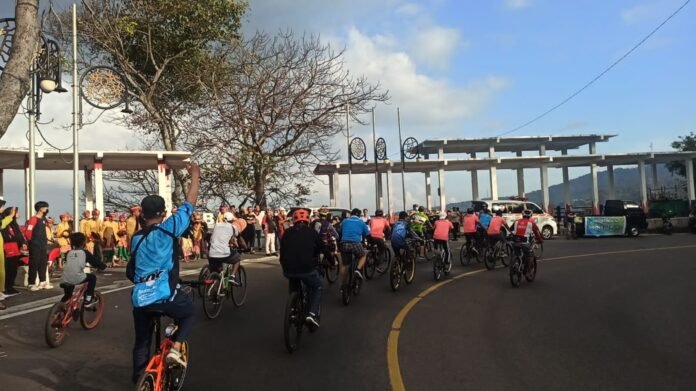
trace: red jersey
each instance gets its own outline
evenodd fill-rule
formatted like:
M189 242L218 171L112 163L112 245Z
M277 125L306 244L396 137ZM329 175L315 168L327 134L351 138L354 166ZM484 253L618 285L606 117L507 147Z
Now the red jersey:
M385 233L384 235L385 230L390 228L389 222L383 217L373 217L369 220L370 234L371 237L377 239L385 239Z
M463 225L464 233L476 233L478 224L480 224L480 221L477 215L473 214L467 214L464 218Z
M504 218L499 216L494 216L496 217L493 217L490 223L487 231L488 235L499 235L503 226L504 224L505 226L505 220Z
M433 237L435 240L439 240L448 241L449 239L449 232L454 229L454 227L450 220L444 219L438 219L434 224L434 232Z
M523 238L527 239L533 235L540 244L542 241L541 233L538 227L532 219L526 218L522 218L524 219L517 220L514 225L512 230L515 236L519 238Z

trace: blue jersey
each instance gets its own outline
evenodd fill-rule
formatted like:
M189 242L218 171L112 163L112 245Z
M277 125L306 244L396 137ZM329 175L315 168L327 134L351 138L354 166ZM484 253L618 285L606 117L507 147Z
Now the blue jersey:
M362 238L370 236L370 231L367 225L361 219L356 216L352 216L349 218L345 218L341 223L341 230L340 234L341 236L340 240L343 242L352 242L356 243L361 242Z
M487 230L489 226L492 219L492 217L491 215L486 213L482 213L479 217L480 222L483 227Z

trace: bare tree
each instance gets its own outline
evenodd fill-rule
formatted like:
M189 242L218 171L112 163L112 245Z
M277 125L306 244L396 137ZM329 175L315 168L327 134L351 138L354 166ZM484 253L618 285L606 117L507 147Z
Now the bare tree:
M187 133L186 142L196 154L197 159L205 163L205 179L222 194L232 192L240 199L249 199L259 205L281 202L304 202L309 194L309 182L313 177L311 170L319 163L335 161L338 156L332 145L332 138L343 129L347 105L355 121L376 103L388 100L388 94L380 90L379 84L371 84L363 77L353 78L343 63L343 50L335 51L315 36L296 38L291 31L273 37L261 32L239 45L229 45L229 50L222 54L227 71L216 73L209 90L210 107L197 113L192 124L197 130Z
M37 52L39 41L38 0L22 0L16 2L15 13L16 30L12 31L10 26L0 26L0 62L6 56L8 56L4 69L0 75L0 127L0 138L2 138L16 115L23 99L29 90L31 65Z

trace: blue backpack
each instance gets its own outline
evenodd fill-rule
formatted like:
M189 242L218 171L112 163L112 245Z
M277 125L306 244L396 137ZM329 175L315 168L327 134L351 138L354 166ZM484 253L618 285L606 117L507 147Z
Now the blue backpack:
M398 221L394 226L392 232L391 239L392 245L398 246L402 246L406 244L406 237L408 233L407 222L403 221Z

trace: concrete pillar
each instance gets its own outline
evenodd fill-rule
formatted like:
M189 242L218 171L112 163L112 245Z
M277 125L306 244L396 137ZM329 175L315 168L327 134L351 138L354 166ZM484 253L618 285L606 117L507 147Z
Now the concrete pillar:
M378 208L384 210L384 196L383 181L383 177L381 172L377 172L378 184L377 188L378 196Z
M439 195L440 201L440 211L445 213L446 209L446 198L445 185L444 154L444 150L441 146L438 151L438 159L440 163L438 171Z
M478 181L477 170L471 170L472 192L472 200L479 200L479 194ZM476 158L476 153L471 153L471 158L474 159Z
M95 208L101 212L99 217L103 217L105 215L104 206L104 195L103 172L103 165L101 161L95 161L94 166L94 176Z
M497 168L494 164L489 169L490 184L491 194L491 199L498 199L498 191L497 172ZM489 158L495 158L495 150L494 146L490 146L489 151Z
M640 160L638 164L640 179L641 206L647 214L648 209L647 186L647 181L645 171L645 162Z
M333 188L334 200L334 207L338 207L340 204L340 176L336 170L332 175Z
M607 167L608 189L608 199L612 199L612 200L616 198L615 189L614 173L614 169L613 165L608 165Z
M3 197L4 199L4 170L2 169L0 169L0 197Z
M686 159L684 162L686 169L686 177L688 193L689 201L693 201L696 200L696 193L694 181L694 167L692 159Z
M26 157L24 165L24 183L25 205L25 210L24 215L27 220L34 214L33 205L31 205L30 188L30 184L31 178L28 161Z
M542 195L542 208L545 212L549 213L550 203L549 194L548 171L548 167L545 163L540 166L541 185ZM540 145L539 152L540 156L545 156L546 152L545 145Z
M592 163L591 168L592 192L593 214L599 214L599 197L598 182L597 165ZM595 156L596 152L596 145L593 141L589 146L590 154Z
M517 171L517 180L518 196L523 197L525 196L524 172L524 168L518 168ZM517 153L517 157L522 157L522 151L518 151Z
M388 213L390 217L395 212L393 202L394 201L393 194L392 186L393 182L392 177L392 163L388 163L386 179L387 183L387 199Z
M89 211L93 210L94 206L94 197L93 174L93 170L84 170L85 184L85 210L89 210Z
M329 205L332 207L336 207L335 197L334 180L334 174L330 174L332 175L328 175L329 185Z
M431 173L426 171L425 175L425 179L426 201L426 209L429 210L432 208L432 199L431 178Z
M562 169L563 183L564 201L564 205L572 205L572 200L570 192L569 177L569 169L567 166L563 166ZM567 149L562 149L562 155L567 155Z
M657 190L658 186L658 178L657 165L656 163L652 163L651 165L652 181L652 187L653 191Z
M167 214L170 214L173 207L172 204L171 176L171 171L163 160L158 161L158 184L159 194L165 201L165 206Z

